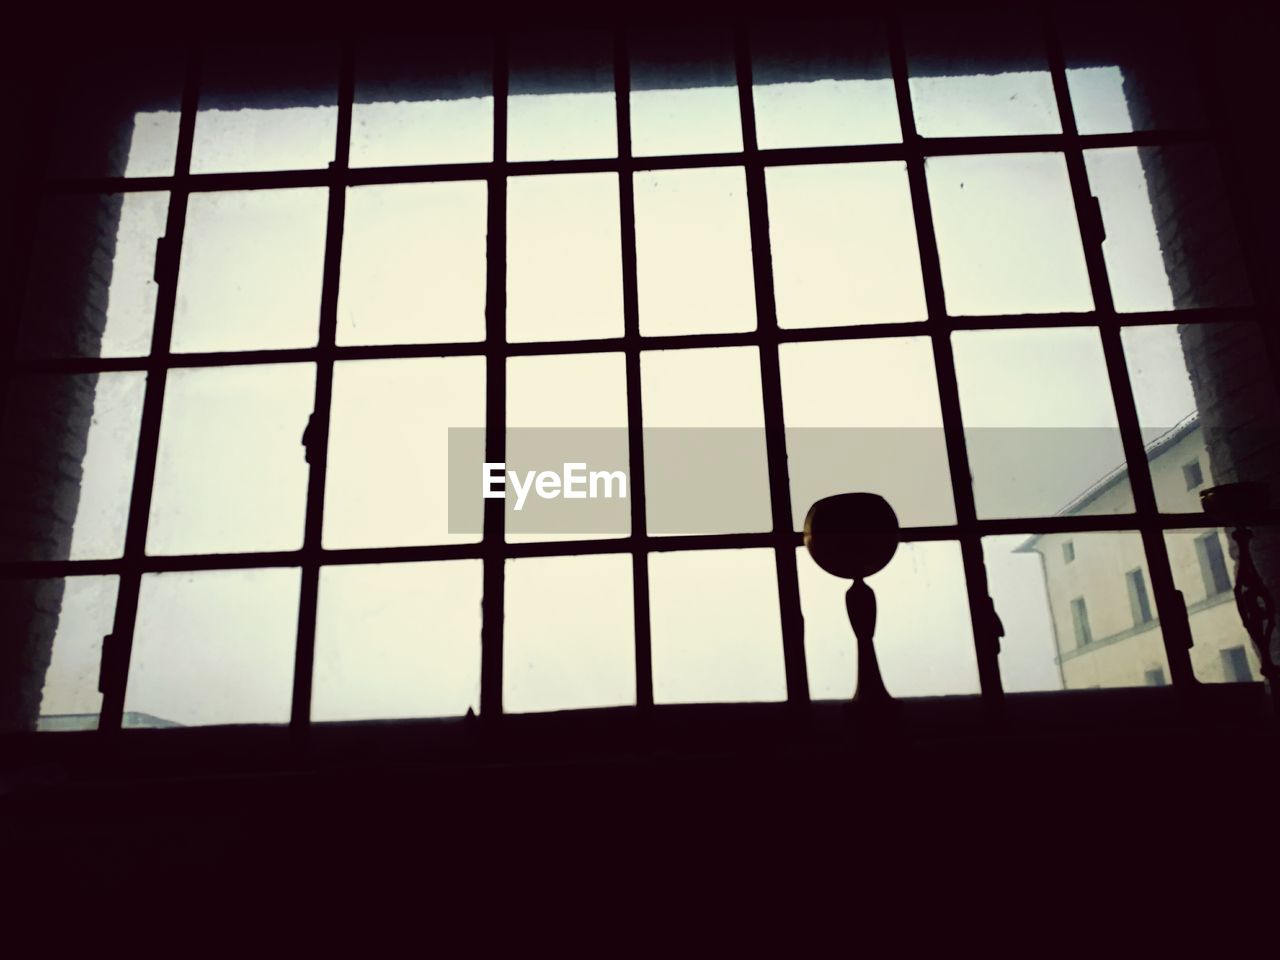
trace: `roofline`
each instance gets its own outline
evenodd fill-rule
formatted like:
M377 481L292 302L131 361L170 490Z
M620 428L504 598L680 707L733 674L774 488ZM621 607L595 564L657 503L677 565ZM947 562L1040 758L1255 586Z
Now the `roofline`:
M1116 485L1119 481L1127 476L1127 464L1122 463L1097 481L1074 499L1056 512L1054 516L1068 516L1076 514ZM1198 411L1194 411L1181 421L1158 436L1144 447L1149 462L1160 456L1164 451L1183 439L1199 427ZM1035 544L1046 534L1034 534L1012 552L1019 553L1035 552Z

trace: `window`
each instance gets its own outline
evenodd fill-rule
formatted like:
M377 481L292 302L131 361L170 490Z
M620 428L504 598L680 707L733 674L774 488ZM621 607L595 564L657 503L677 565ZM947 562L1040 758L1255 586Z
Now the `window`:
M1145 578L1142 569L1134 569L1125 574L1131 613L1134 626L1141 626L1152 621L1152 613L1148 597Z
M1187 490L1193 490L1201 486L1204 483L1202 469L1199 460L1195 460L1183 466L1182 468Z
M1245 646L1234 646L1220 651L1220 656L1224 678L1226 682L1250 682L1254 679L1250 666Z
M1056 641L1094 642L1079 576L1099 551L1074 549L1090 535L1132 549L1105 577L1126 570L1134 624L1154 622L1176 595L1160 512L1196 432L1228 439L1215 451L1249 480L1272 430L1262 335L1211 132L1156 111L1123 55L1086 50L1038 14L1006 11L974 19L897 17L781 30L708 28L482 34L420 50L388 43L211 49L186 74L156 60L153 81L120 89L121 103L49 112L79 132L91 169L53 168L44 182L0 443L11 456L0 541L11 618L33 635L32 670L96 654L88 637L107 623L101 707L78 686L57 716L100 713L103 726L433 717L693 702L806 700L846 687L841 608L804 566L799 527L822 482L882 492L899 510L906 544L879 580L881 620L912 637L890 685L915 695L1024 689L1055 673ZM449 431L472 431L490 462L514 456L527 429L614 430L635 494L609 531L518 529L511 502L476 501L477 525L460 530L450 514ZM1036 636L1035 657L997 656L983 604L990 593L1013 638ZM1208 594L1231 588L1220 542L1197 544ZM833 602L832 631L806 637L806 606ZM1190 675L1178 637L1147 637L1166 646L1172 682ZM1118 678L1059 672L1058 685L1115 686ZM1064 571L1042 561L1040 538L1061 536ZM13 725L35 727L44 708L26 699ZM1196 383L1229 378L1239 391L1193 391ZM1156 650L1128 659L1136 685ZM705 482L732 461L733 483Z
M1070 606L1075 638L1077 647L1084 647L1092 642L1092 636L1085 599L1081 597L1071 599Z
M1212 597L1232 590L1233 585L1228 571L1219 535L1215 532L1198 537L1195 542L1195 546L1206 596Z

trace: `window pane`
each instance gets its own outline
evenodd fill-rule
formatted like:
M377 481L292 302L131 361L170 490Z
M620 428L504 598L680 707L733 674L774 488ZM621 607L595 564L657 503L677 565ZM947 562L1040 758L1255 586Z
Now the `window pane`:
M287 723L291 711L300 572L296 569L255 569L143 575L124 707L138 726L156 727L251 723Z
M904 543L884 570L867 581L876 594L877 612L874 646L884 682L893 697L913 697L979 693L979 684L960 547L953 543ZM805 635L807 669L811 699L851 699L857 686L857 648L844 601L851 581L832 576L820 569L803 547L797 557Z
M1140 534L1129 532L1007 536L984 538L983 545L990 592L1005 631L1001 642L1000 665L1004 689L1012 692L1156 685L1158 679L1167 683L1170 675L1159 620L1135 623L1126 573L1139 568L1146 582L1150 580ZM1067 563L1061 546L1069 539L1075 547L1075 560Z
M633 156L740 151L742 147L740 112L732 39L727 31L706 30L674 32L637 31L629 39L631 92L631 143Z
M484 359L477 357L338 362L335 366L323 543L326 548L340 548L474 542L479 536L448 533L448 428L484 426Z
M1060 133L1061 129L1055 97L1037 19L1011 12L978 14L968 11L962 13L908 19L905 27L912 102L918 131L925 137L989 136Z
M348 190L343 237L343 254L338 310L337 344L345 345L481 341L485 337L487 202L487 185L482 181L419 183L359 187Z
M503 690L504 711L514 713L635 705L636 699L631 555L630 554L519 559L507 561L505 568L505 604Z
M274 45L224 47L211 53L204 61L191 161L192 173L306 169L324 167L334 159L337 124L338 55L336 48Z
M617 177L612 173L510 178L508 185L507 334L509 342L612 337L623 335L620 222Z
M1265 483L1274 502L1280 499L1280 407L1262 333L1253 323L1157 325L1125 328L1121 335L1159 509L1169 512L1201 512L1200 491L1222 483L1245 481ZM1188 467L1194 463L1199 483L1188 483Z
M482 564L477 560L323 567L320 576L311 716L316 721L460 716L479 709Z
M654 335L746 331L756 329L753 269L744 172L739 168L705 169L635 173L636 230L640 325L641 334Z
M1097 329L1062 328L1050 330L985 331L953 334L953 341L959 392L978 515L982 517L1019 517L1130 512L1132 500L1108 376Z
M955 515L931 342L923 337L783 344L779 350L794 530L800 531L809 507L821 497L852 491L875 492L889 500L904 527L955 523Z
M476 36L417 37L413 39L364 45L357 56L350 153L350 164L357 167L448 163L489 162L493 157L492 41Z
M326 231L327 191L305 188L195 194L189 200L172 334L172 350L178 353L305 347L317 344Z
M787 695L782 648L776 565L772 550L657 552L649 555L650 593L654 702L658 703L782 701Z
M214 368L174 369L168 374L147 543L148 554L213 553L297 549L302 545L308 471L302 439L314 402L314 367L311 363Z
M1106 134L1158 129L1190 129L1203 126L1206 120L1194 69L1187 67L1197 59L1176 10L1165 7L1157 17L1146 11L1128 12L1112 4L1100 19L1098 10L1090 10L1090 16L1066 19L1059 26L1067 68L1067 77L1077 128L1081 134Z
M1166 531L1165 537L1175 584L1184 600L1193 641L1190 653L1194 673L1199 681L1209 683L1254 682L1262 680L1261 665L1256 646L1244 627L1234 595L1241 550L1229 528ZM1250 553L1265 585L1274 592L1274 575L1280 555L1280 530L1269 527L1251 528Z
M773 274L779 327L790 328L924 320L927 316L910 194L904 162L775 167L766 170Z
M169 199L167 193L130 193L126 194L52 197L44 202L37 227L25 303L20 347L24 354L45 357L108 357L141 356L150 353L157 291L154 275L157 240L165 234Z
M56 68L57 86L52 95L51 114L53 119L46 162L47 175L54 178L167 176L174 173L184 67L180 56L158 48L126 48L113 42L94 49L80 44L73 56L60 57Z
M1093 302L1065 162L1061 154L1014 154L1004 155L932 157L925 164L949 315L968 315L1075 312L1093 310Z
M750 347L645 352L641 354L642 403L644 423L646 514L649 534L760 532L772 529L758 350Z
M0 715L0 730L66 730L97 729L102 696L98 689L102 639L112 628L119 579L113 575L59 579L0 581L0 611L10 629L8 662L20 671L12 688L18 695L5 698L4 710Z
M509 358L507 362L507 417L506 456L507 468L524 472L535 469L561 470L564 463L584 463L587 470L620 470L630 479L625 359L620 352ZM587 502L570 502L562 498L545 500L531 494L517 513L517 497L508 481L505 511L507 542L520 542L624 536L630 534L630 488L625 499L593 499Z
M1116 310L1126 312L1246 305L1251 301L1244 264L1213 148L1201 144L1160 147L1116 148L1084 152L1091 191L1099 200L1106 233L1103 249Z
M583 31L552 34L527 34L513 38L510 49L508 120L508 159L515 161L608 157L617 156L616 107L614 93L612 42L608 33Z
M901 142L901 133L883 22L856 20L835 22L773 23L752 32L753 93L758 144L761 149Z
M5 494L0 510L0 556L15 560L77 560L117 558L123 553L146 379L141 371L63 376L16 378L10 385L0 443Z

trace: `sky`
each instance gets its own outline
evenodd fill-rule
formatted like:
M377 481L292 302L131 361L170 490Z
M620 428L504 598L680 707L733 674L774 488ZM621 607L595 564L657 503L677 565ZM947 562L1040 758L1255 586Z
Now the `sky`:
M173 370L167 385L147 549L152 554L296 549L301 545L307 474L300 438L313 402L309 363ZM980 516L1050 515L1122 460L1097 330L1082 328L961 333L952 339ZM480 561L324 568L321 575L313 711L315 720L457 715L479 706ZM477 357L342 362L336 366L323 542L329 548L476 541L447 529L447 428L484 426L484 362ZM288 722L299 583L297 570L246 570L145 576L125 708L179 723ZM778 321L786 329L927 319L904 163L770 167L766 179ZM349 190L336 335L340 345L475 341L484 338L486 193L481 182L356 187ZM172 349L182 353L315 345L328 195L321 188L193 194L180 267ZM1093 307L1063 160L1059 154L930 158L926 171L950 314L1086 311ZM780 355L786 427L853 430L891 455L857 458L839 482L885 493L910 525L954 522L931 342L921 337L783 345ZM634 704L632 557L620 555L508 560L503 701L510 712ZM658 703L785 699L775 563L772 550L657 552L649 558L654 690ZM634 177L641 333L648 335L752 331L757 321L742 169L640 172ZM514 177L509 181L508 336L511 342L620 336L623 327L617 179L613 174ZM977 675L959 547L946 542L907 544L871 583L880 600L877 650L889 692L902 697L977 692ZM762 427L759 361L754 347L644 352L640 364L645 425L668 427ZM888 79L760 84L755 99L762 148L900 140ZM100 374L72 559L119 556L145 379L138 373ZM351 157L354 166L491 159L492 100L357 103ZM1087 172L1109 228L1105 255L1119 310L1170 309L1171 299L1136 149L1090 152ZM626 427L623 354L511 358L507 415L512 427ZM331 152L336 108L200 111L191 168L196 172L322 167ZM1059 131L1048 73L913 78L910 90L922 133L935 136ZM987 548L990 586L1007 631L1001 665L1006 690L1055 689L1059 683L1038 558L1011 551L1023 538L1003 538ZM147 192L124 197L102 355L136 357L147 350L155 300L149 256L164 226L165 195ZM632 93L633 150L637 155L741 149L736 90L713 87ZM513 160L615 155L612 93L513 95L508 154ZM43 712L96 712L97 645L111 622L114 578L69 579ZM810 691L815 698L849 697L855 681L854 650L841 596L848 584L820 572L802 549L798 557ZM1125 339L1144 428L1159 433L1194 409L1174 324ZM1118 68L1070 72L1082 128L1128 129ZM176 136L175 114L142 115L126 175L162 172ZM804 474L798 432L792 464L798 526L810 492L830 478ZM1049 435L1071 456L1028 458L1022 442Z

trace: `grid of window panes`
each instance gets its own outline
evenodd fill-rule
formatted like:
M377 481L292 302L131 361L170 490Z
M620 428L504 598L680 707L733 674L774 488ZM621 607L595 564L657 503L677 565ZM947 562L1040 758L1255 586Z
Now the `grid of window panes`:
M1067 25L1000 15L437 38L335 49L202 50L169 106L137 112L124 170L58 170L46 189L55 224L114 222L114 260L96 328L17 347L5 445L16 444L34 409L94 398L70 543L4 557L7 590L60 595L41 726L202 724L410 718L672 703L847 698L857 682L840 582L818 571L799 543L804 511L816 497L857 488L879 492L898 508L906 542L873 584L881 600L877 643L889 692L906 697L1132 684L1193 679L1184 552L1216 563L1204 581L1221 594L1228 534L1208 545L1183 473L1196 413L1177 325L1250 328L1253 312L1228 221L1205 241L1221 254L1208 282L1171 266L1175 254L1192 260L1200 213L1160 207L1158 178L1197 182L1203 204L1221 211L1209 125L1185 89L1186 62L1144 37L1097 52ZM505 536L503 502L486 500L483 535L450 534L445 517L447 427L485 427L486 461L503 461L507 426L628 427L632 497L629 535L578 539ZM643 492L667 468L643 440L644 427L750 427L758 431L765 501L726 532L658 535ZM852 455L839 475L808 465L800 430L857 431L877 452ZM43 289L38 238L23 329L66 322L56 276ZM1101 623L1110 605L1089 594L1092 570L1131 619L1134 583L1142 584L1141 623ZM1132 664L1107 666L1100 656L1140 634ZM1171 448L1171 486L1161 480L1160 444ZM1243 662L1211 651L1236 680ZM1068 639L1088 634L1090 661Z

